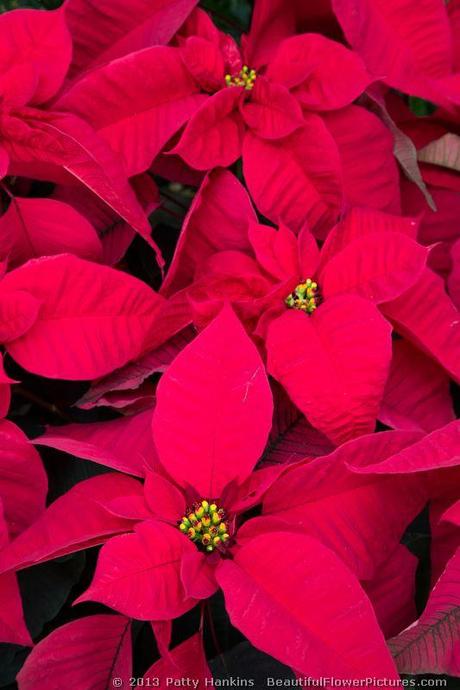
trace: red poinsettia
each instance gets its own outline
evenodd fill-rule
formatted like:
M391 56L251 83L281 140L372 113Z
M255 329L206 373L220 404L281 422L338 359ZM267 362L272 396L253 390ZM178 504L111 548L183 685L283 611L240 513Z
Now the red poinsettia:
M391 321L383 318L390 310L395 322L405 307L405 295L416 289L430 299L432 275L425 267L428 250L415 242L417 224L414 220L359 209L351 211L329 235L321 250L306 227L297 237L284 225L279 230L259 224L244 189L229 172L216 171L206 179L186 219L172 264L162 289L165 294L191 303L193 317L198 324L205 323L224 300L231 301L250 329L266 343L269 372L282 383L293 401L315 426L337 442L372 431L382 397L391 356ZM428 346L433 337L431 315L413 312L411 321L419 320L416 341L438 358L437 350ZM440 362L456 376L460 375L458 367L447 364L443 347L444 359ZM412 327L404 330L401 318L401 331L412 336ZM404 325L410 319L404 315Z
M371 605L357 578L373 580L381 554L393 552L405 527L426 501L425 488L418 478L370 481L350 472L344 461L361 453L377 462L419 438L419 434L400 432L376 435L342 450L340 455L318 460L310 480L316 483L331 472L330 479L315 493L302 492L310 518L294 513L299 501L292 494L297 481L295 470L285 476L282 495L273 485L280 473L279 466L253 470L266 442L271 423L272 403L270 388L260 356L229 307L176 358L160 382L152 429L158 458L150 458L143 485L136 479L117 474L105 474L78 484L49 507L42 517L0 555L1 571L23 568L65 553L103 543L92 585L78 601L97 600L133 618L162 621L178 617L222 587L231 620L253 644L301 673L318 677L328 671L340 678L398 678ZM402 510L384 520L381 503L397 500L411 485L411 493ZM259 502L269 489L265 510L271 515L242 522L243 512ZM354 525L355 537L339 538L331 526L342 517ZM363 548L378 518L383 550ZM309 463L302 464L298 471L309 472ZM331 490L340 496L329 503ZM282 516L283 506L293 514Z
M197 81L202 91L210 95L189 121L175 150L192 167L206 170L220 165L228 166L241 156L246 130L267 140L286 137L304 125L304 109L311 112L336 110L348 105L366 89L370 80L359 57L345 47L318 34L305 34L291 37L280 43L268 66L258 63L248 66L244 48L240 50L232 38L216 29L205 13L193 14L193 25L187 26L181 49L185 65ZM334 67L339 62L341 66L340 74Z
M372 82L357 55L339 43L319 34L309 33L288 37L274 43L268 63L252 49L254 41L251 31L239 48L231 38L217 30L206 15L196 11L187 24L180 42L184 63L208 98L191 117L173 153L180 155L192 168L201 170L230 165L242 155L244 175L250 191L261 211L274 222L287 222L296 231L306 219L319 231L333 221L343 204L360 203L392 211L399 210L399 195L393 157L388 155L392 138L375 116L362 108L350 105ZM369 174L369 159L380 158L381 170L373 169L372 182L364 182L366 168ZM362 143L366 140L367 160L363 160L354 144L357 130ZM356 162L359 157L361 170L357 171Z
M263 212L275 222L284 221L296 230L308 219L321 232L334 221L343 205L360 203L394 212L399 210L398 173L394 158L392 136L374 114L352 103L371 82L359 57L346 47L319 34L292 36L276 45L276 53L268 66L258 60L252 65L245 65L245 47L239 48L232 37L218 30L202 10L194 10L171 46L144 45L105 64L98 65L67 85L53 107L86 119L123 158L130 176L144 171L185 123L185 129L177 145L167 152L179 154L193 168L204 170L220 165L227 166L243 155L244 173L252 194ZM341 63L340 73L334 66Z
M50 12L31 10L20 10L4 13L0 16L0 33L1 37L0 62L0 179L8 174L61 182L67 185L81 182L136 230L157 250L150 236L151 232L147 218L128 180L121 160L87 122L73 114L66 114L50 106L50 102L63 85L72 58L72 42L65 20L65 9Z

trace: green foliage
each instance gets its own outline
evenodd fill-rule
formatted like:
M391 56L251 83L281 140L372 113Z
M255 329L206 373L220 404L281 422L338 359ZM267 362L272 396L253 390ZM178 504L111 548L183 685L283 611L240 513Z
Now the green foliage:
M201 6L213 15L214 21L224 29L228 30L231 28L247 31L249 24L253 3L248 0L202 0L200 3Z
M429 116L433 114L437 107L437 106L432 103L428 101L411 95L408 99L410 108L413 114L414 114L418 117L425 117Z
M62 4L63 0L0 0L0 13L15 9L23 8L44 9L50 10L55 9Z
M85 563L85 555L81 553L76 553L25 570L19 573L19 580L26 622L30 633L35 639L51 630L44 630L45 626L57 616L68 600L73 588L79 580ZM0 687L10 686L31 649L14 645L0 644Z

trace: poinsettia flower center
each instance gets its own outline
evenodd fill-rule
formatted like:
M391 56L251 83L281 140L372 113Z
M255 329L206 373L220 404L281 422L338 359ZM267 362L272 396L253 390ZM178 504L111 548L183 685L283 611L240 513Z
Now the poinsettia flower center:
M311 314L316 310L319 305L321 300L318 288L318 284L308 277L305 281L297 285L293 291L286 297L285 302L288 308L297 309L309 314Z
M228 531L228 525L225 511L215 503L207 500L203 500L194 504L191 508L186 511L186 515L182 518L179 524L179 529L182 532L201 549L207 552L212 552L217 548L222 548L230 538Z
M228 74L225 75L225 81L227 86L230 87L238 86L250 91L254 86L257 76L256 70L250 68L245 64L238 74L234 75Z

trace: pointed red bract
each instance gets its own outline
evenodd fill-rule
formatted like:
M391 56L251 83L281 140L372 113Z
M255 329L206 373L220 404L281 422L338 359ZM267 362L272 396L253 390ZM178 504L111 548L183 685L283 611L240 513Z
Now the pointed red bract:
M446 293L441 278L426 268L416 283L398 298L382 305L382 310L385 316L395 323L395 329L429 354L441 364L455 380L460 380L460 314Z
M298 102L283 84L273 83L260 76L256 81L252 94L251 100L241 105L241 112L246 123L259 137L270 139L277 139L287 136L304 125L304 120L301 108Z
M383 423L396 429L419 430L428 432L447 424L454 419L453 403L450 393L449 378L439 365L405 340L395 340L393 344L393 355L389 374L382 401L379 418Z
M348 211L334 229L328 235L322 248L321 255L321 265L325 265L335 254L346 248L349 243L361 239L370 234L396 233L406 235L415 241L418 231L419 223L416 219L388 214L365 208L354 207Z
M460 420L455 420L445 426L435 430L411 446L398 452L379 463L375 463L375 459L370 458L352 459L350 463L350 469L361 474L378 474L389 475L396 474L405 475L410 473L425 472L436 469L453 467L460 464L460 448L459 444L460 434Z
M257 647L303 674L316 678L324 677L325 668L337 678L356 679L368 676L399 679L386 646L370 603L354 576L332 552L313 538L288 532L276 531L254 538L238 550L233 561L222 561L217 570L217 579L223 590L231 622ZM283 557L278 556L280 544L283 550ZM352 610L353 616L346 616Z
M284 225L280 226L279 230L263 225L253 223L249 226L248 237L260 266L274 277L280 280L288 279L300 272L299 260L307 273L312 274L316 271L318 252L316 243L313 238L308 250L308 261L302 262L299 255L300 249L294 234ZM310 259L311 267L310 271L302 264L306 264ZM312 238L311 233L308 238Z
M33 10L22 10L18 11L2 13L0 20L0 32L2 36L0 52L0 89L3 101L8 105L19 106L28 104L40 104L46 102L57 92L63 81L70 63L72 50L72 42L66 25L63 11L44 12Z
M415 432L385 432L359 438L342 445L328 456L304 463L285 473L267 493L264 499L264 514L270 519L277 518L315 537L334 550L343 561L363 580L372 580L382 563L391 556L406 528L422 509L427 501L427 490L422 478L418 476L410 478L399 476L383 481L381 476L374 475L371 482L369 476L354 475L347 463L378 463L416 442L422 434Z
M152 463L155 453L151 431L151 423L152 409L130 417L117 419L110 421L87 424L70 424L58 427L48 427L45 433L33 442L38 445L50 447L106 466L139 477L143 477L145 473L145 463Z
M227 167L240 157L244 133L244 124L239 116L238 104L241 94L239 87L219 91L206 101L191 118L183 134L179 143L171 152L181 156L188 165L199 170L207 170L218 166Z
M400 213L400 176L394 153L395 141L389 130L376 115L362 107L352 105L337 111L323 113L323 120L333 138L340 157L343 182L343 194L348 206L363 206L392 213Z
M328 222L332 224L338 214L342 198L340 159L338 151L332 136L319 116L311 114L306 117L304 127L280 142L264 140L251 133L246 134L243 150L243 171L249 190L261 212L276 224L284 223L297 232L307 220L311 228Z
M377 304L397 297L414 284L421 275L425 267L428 251L423 247L401 233L370 233L359 239L351 242L343 249L331 258L318 276L324 298L349 292L362 296Z
M356 296L330 297L310 318L302 312L289 312L274 321L269 327L267 343L268 359L268 370L284 387L293 401L307 417L311 423L335 442L341 442L373 430L391 360L391 328L371 303Z
M5 420L0 420L0 502L10 537L14 537L32 524L44 512L48 486L47 477L40 458L36 450L30 444L24 433L12 422Z
M98 601L131 617L142 620L167 620L181 615L194 606L195 601L186 596L180 577L180 565L182 557L189 551L193 551L197 548L180 533L178 529L160 522L150 520L139 524L133 534L126 534L112 539L102 548L93 581L89 588L77 601Z
M293 88L293 92L304 108L323 111L340 109L351 103L366 90L371 81L362 61L357 54L349 50L339 43L328 39L318 34L302 34L283 41L268 66L267 77L289 88Z
M185 512L187 507L184 496L178 488L167 479L160 474L149 470L146 474L144 489L145 501L152 514L160 520L166 521L175 524Z
M69 205L50 199L33 199L14 197L7 211L0 219L0 256L8 259L9 267L14 268L30 259L62 253L71 253L88 260L99 261L102 257L102 246L95 230L86 219Z
M425 608L419 620L412 626L390 641L390 647L400 673L417 674L427 673L452 675L457 677L460 672L460 640L458 622L460 607L460 549L457 549L432 591Z
M119 474L104 474L79 483L51 504L34 522L30 527L23 532L9 545L8 549L0 553L0 568L2 572L13 569L21 569L43 561L103 543L112 535L132 529L133 522L124 518L116 517L107 510L106 505L112 500L121 496L138 495L142 493L142 485L136 480Z
M439 92L435 86L434 80L449 74L452 63L452 40L445 5L435 0L424 0L415 7L409 0L355 0L351 3L347 0L332 0L332 6L348 41L361 56L370 72L377 78L383 79L390 85L407 93L436 101Z
M178 49L170 47L154 46L112 61L90 72L69 89L55 104L55 108L77 115L89 123L123 159L128 176L136 175L146 170L168 140L187 120L196 110L204 98L198 94L197 88L183 64Z
M216 252L227 249L244 250L249 249L248 230L249 223L257 220L248 195L241 183L229 171L217 170L212 172L206 177L196 195L185 219L174 257L162 287L162 294L168 296L192 282L197 265ZM208 231L212 226L213 232Z
M67 0L64 7L66 21L72 35L74 47L70 75L74 76L99 64L104 63L132 52L154 45L167 44L197 3L197 0L136 0L125 6L115 3L110 0Z
M20 690L60 690L66 685L71 685L82 690L104 690L108 687L117 687L117 683L128 684L132 673L131 656L131 621L124 617L116 615L98 614L73 621L56 629L36 646L27 659L17 678Z
M192 485L203 498L215 498L220 496L223 489L230 480L244 480L254 467L264 448L270 427L272 411L272 397L261 358L230 308L225 306L221 313L209 327L181 352L171 365L158 386L157 403L153 419L154 440L161 462L170 475L182 486Z
M80 380L102 376L141 354L148 347L148 339L164 300L144 284L127 274L68 255L61 255L51 258L44 258L30 262L8 274L0 284L0 300L16 299L18 295L25 295L40 306L38 314L22 337L9 338L7 347L11 356L27 369L43 376Z
M180 682L184 679L189 679L195 681L197 690L203 690L207 685L212 683L212 676L207 663L203 647L203 641L200 633L197 633L170 651L167 658L161 659L153 664L146 672L144 676L144 681L150 680L154 682L156 687L164 689L171 686L175 681Z

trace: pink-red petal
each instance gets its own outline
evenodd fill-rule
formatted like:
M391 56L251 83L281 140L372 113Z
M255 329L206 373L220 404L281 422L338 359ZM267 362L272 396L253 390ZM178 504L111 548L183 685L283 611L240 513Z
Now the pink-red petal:
M210 173L204 180L193 201L183 226L176 248L174 257L162 287L162 294L168 296L192 282L197 266L213 254L219 251L229 250L250 251L251 247L248 237L248 227L250 222L255 222L257 218L246 190L236 177L226 170L217 170Z
M393 341L393 355L389 374L383 397L379 415L379 419L385 424L396 429L419 430L429 432L454 420L453 402L450 393L450 384L448 376L439 365L407 341L402 339Z
M242 94L239 87L222 89L207 99L190 119L183 133L179 142L172 152L179 155L190 167L200 170L208 170L219 166L228 167L240 157L241 153L245 127L238 109L238 104Z
M206 660L201 633L197 633L168 652L168 657L161 659L153 664L144 675L144 681L152 680L156 686L164 690L174 684L174 680L179 684L185 679L193 680L197 682L197 689L202 690L213 683L213 679Z
M71 38L65 22L63 9L50 12L43 12L35 10L23 10L16 12L6 12L1 15L0 22L1 41L0 54L0 89L3 101L10 105L41 104L48 100L57 92L63 81L70 63L72 51Z
M124 532L133 528L133 521L112 515L106 508L106 504L119 497L142 494L142 485L136 480L120 474L104 474L79 483L55 501L23 532L0 553L0 570L4 572L11 569L19 570L50 559L103 543L112 535Z
M297 101L284 85L269 81L263 77L258 77L251 92L251 98L241 104L241 111L245 122L258 136L268 139L276 139L285 137L303 126L304 120L301 108Z
M338 109L350 104L363 93L370 84L371 80L360 57L346 47L319 34L308 33L294 36L283 41L268 66L267 77L290 88L303 106L308 109L322 111Z
M245 137L243 152L243 172L250 192L261 212L276 224L284 223L297 233L307 221L312 229L334 223L342 201L342 174L339 153L333 138L321 118L314 114L306 115L304 127L281 141L268 141L249 133Z
M52 632L37 645L27 659L17 678L20 690L61 690L64 686L82 689L103 690L108 687L116 687L118 681L127 685L132 672L131 661L131 621L123 616L99 614L82 618L63 625Z
M154 455L153 439L151 432L151 423L152 409L135 415L109 421L86 424L72 424L56 427L48 427L43 435L34 440L34 444L50 447L106 466L139 477L143 477L145 473L145 463L152 463Z
M301 673L318 679L326 673L342 679L363 679L370 675L374 677L399 679L370 603L356 579L333 552L311 537L279 531L256 536L238 550L233 561L222 561L216 572L218 581L224 592L226 607L233 625L240 629L255 646Z
M8 258L9 267L14 268L30 259L64 253L74 254L84 259L98 261L102 259L102 245L95 230L86 218L67 204L51 199L41 199L14 197L7 211L0 219L0 256Z
M218 317L190 344L178 355L158 385L157 404L153 419L154 439L160 459L168 473L182 486L192 485L203 498L218 498L229 481L247 478L259 458L267 440L272 414L272 396L261 358L230 307L224 307Z
M371 302L354 295L343 295L327 299L311 316L299 311L290 311L274 321L269 327L267 343L268 359L268 370L284 387L292 400L307 417L312 424L336 443L373 431L391 360L391 328Z
M41 303L40 311L24 335L9 340L7 347L12 357L28 370L43 376L76 380L89 379L104 375L140 355L148 346L148 341L163 303L162 298L140 281L125 273L69 255L34 260L9 273L0 284L1 301L24 294L36 303Z
M140 620L167 620L181 615L194 606L195 601L186 595L180 576L181 560L186 553L192 550L196 550L196 546L176 528L157 521L150 520L138 524L134 533L122 535L111 539L101 550L93 580L89 588L77 601L98 601L130 617Z
M425 267L428 253L426 248L401 233L369 233L363 237L350 242L346 247L332 257L324 267L319 276L319 283L324 297L349 293L357 294L377 304L397 297L413 285L421 275Z

